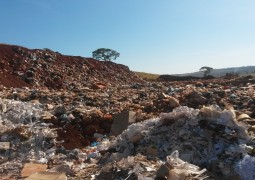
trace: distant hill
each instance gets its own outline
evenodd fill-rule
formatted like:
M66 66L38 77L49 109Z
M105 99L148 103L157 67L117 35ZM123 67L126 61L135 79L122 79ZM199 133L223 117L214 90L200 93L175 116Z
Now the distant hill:
M211 75L215 77L219 77L227 75L225 74L228 73L233 73L238 75L242 75L246 74L255 73L255 66L244 66L240 67L235 67L227 68L217 69L213 69L209 75ZM181 74L171 74L174 76L188 76L199 77L203 77L203 72L199 71L197 71L197 72Z

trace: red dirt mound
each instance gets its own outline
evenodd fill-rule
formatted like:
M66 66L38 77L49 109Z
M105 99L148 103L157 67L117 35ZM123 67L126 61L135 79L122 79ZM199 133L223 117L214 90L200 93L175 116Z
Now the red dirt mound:
M78 88L86 86L91 86L94 82L99 82L107 84L124 84L136 82L141 82L142 80L129 70L127 66L122 65L111 62L104 62L96 60L92 58L86 58L78 56L69 56L60 54L49 49L29 49L20 46L0 44L0 82L3 86L10 87L46 87L52 89Z

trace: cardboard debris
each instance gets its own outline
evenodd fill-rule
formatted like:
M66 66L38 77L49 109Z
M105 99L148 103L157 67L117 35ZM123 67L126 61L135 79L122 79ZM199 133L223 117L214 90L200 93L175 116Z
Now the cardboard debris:
M134 112L128 111L127 111L114 115L113 119L113 123L111 129L111 135L115 135L115 136L120 134L131 124L136 122L136 116L135 118L136 113Z
M24 179L27 180L67 180L67 175L66 177L65 173L57 172L39 172L35 173Z
M37 172L41 172L46 171L47 167L47 165L45 164L38 164L30 163L26 163L23 168L21 172L21 177L27 177Z

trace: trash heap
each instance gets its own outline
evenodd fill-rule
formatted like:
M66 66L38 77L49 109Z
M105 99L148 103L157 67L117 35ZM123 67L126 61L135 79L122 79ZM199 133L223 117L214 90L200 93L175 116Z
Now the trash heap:
M70 163L73 164L73 161L84 161L90 158L97 157L99 153L96 149L95 145L85 148L90 142L82 144L82 140L84 140L83 134L78 133L79 126L75 129L71 129L69 128L79 125L75 122L71 125L68 123L74 118L72 114L65 114L66 110L61 106L57 106L54 110L56 117L48 110L53 108L50 104L43 105L37 101L27 102L23 102L14 100L0 99L0 170L1 168L0 179L8 179L20 177L23 178L30 176L35 171L44 171L48 168L51 171L59 173L63 173L70 176L74 176L76 172L71 169ZM93 119L88 119L93 117L93 110L88 110L88 113L83 115L81 111L86 112L86 109L79 108L81 109L74 109L72 113L79 112L81 117L87 115L88 115L87 125L92 122ZM93 133L91 137L86 137L92 141L95 141L106 136L97 133ZM84 136L87 136L89 132L85 132ZM76 149L73 147L79 147L80 149ZM79 121L78 117L75 121ZM64 134L67 130L68 134ZM100 145L102 149L104 147ZM64 174L60 174L61 177ZM51 165L53 162L54 166Z
M6 174L11 174L15 176L19 176L20 170L25 162L36 162L46 164L48 156L50 156L50 152L45 151L54 145L54 139L57 135L54 131L54 129L50 129L49 126L50 125L40 121L43 111L42 105L38 104L34 104L29 102L23 102L12 100L6 100L0 99L0 157L1 164L0 162L1 176L3 176Z
M25 179L29 180L40 179L130 179L146 180L155 179L255 179L255 144L254 140L255 122L255 81L252 76L230 77L181 81L164 81L147 82L138 77L125 66L111 62L102 62L94 59L75 56L66 56L48 49L28 49L23 47L0 44L0 179Z
M55 52L47 48L43 49L29 49L24 47L12 45L0 44L0 84L6 87L23 87L23 86L36 88L41 87L52 89L65 89L69 90L76 89L80 89L87 86L95 88L101 88L108 84L143 82L143 80L130 71L128 67L124 65L118 64L108 61L99 61L92 58L86 58L78 56L73 56L63 55L57 52Z
M185 106L175 107L171 113L161 113L159 118L150 119L140 122L132 124L122 133L116 137L94 133L93 135L96 141L88 146L72 149L63 147L64 142L58 139L58 130L64 128L60 126L56 128L52 122L44 119L45 111L45 104L2 99L0 101L0 175L1 179L9 179L20 178L35 179L44 176L52 180L55 176L71 179L112 179L228 179L234 178L245 179L253 179L255 176L255 157L254 122L250 117L243 114L236 116L236 112L231 108L222 110L217 105L205 106L200 109L189 108ZM62 117L64 121L71 116Z
M109 154L107 161L121 161L121 159L140 154L146 156L150 159L156 159L166 161L173 152L179 153L179 158L184 161L192 164L201 168L200 170L205 168L208 173L207 177L219 179L225 178L229 179L238 176L242 179L251 179L255 177L254 169L255 167L255 153L254 149L255 145L253 130L254 132L254 127L244 122L246 120L242 118L242 122L238 121L233 110L222 110L216 106L204 107L199 110L181 106L175 109L170 113L162 113L159 119L153 119L131 125L122 133L110 147L116 150L116 152ZM181 179L191 178L190 173L183 175ZM169 176L170 171L162 176ZM171 166L179 161L177 159L176 162L172 162ZM150 178L156 178L156 174ZM243 167L249 167L247 170Z

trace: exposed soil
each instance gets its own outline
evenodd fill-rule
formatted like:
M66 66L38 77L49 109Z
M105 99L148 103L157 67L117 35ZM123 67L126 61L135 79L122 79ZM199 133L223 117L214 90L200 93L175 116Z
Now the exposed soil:
M50 89L58 89L77 88L87 86L87 87L95 82L99 82L107 84L119 84L126 83L141 82L142 80L132 72L131 72L127 66L122 65L111 62L105 62L96 60L92 58L86 58L78 56L73 56L63 55L57 52L52 51L48 49L40 50L42 49L26 49L28 48L12 45L0 44L0 84L6 87L46 87Z

